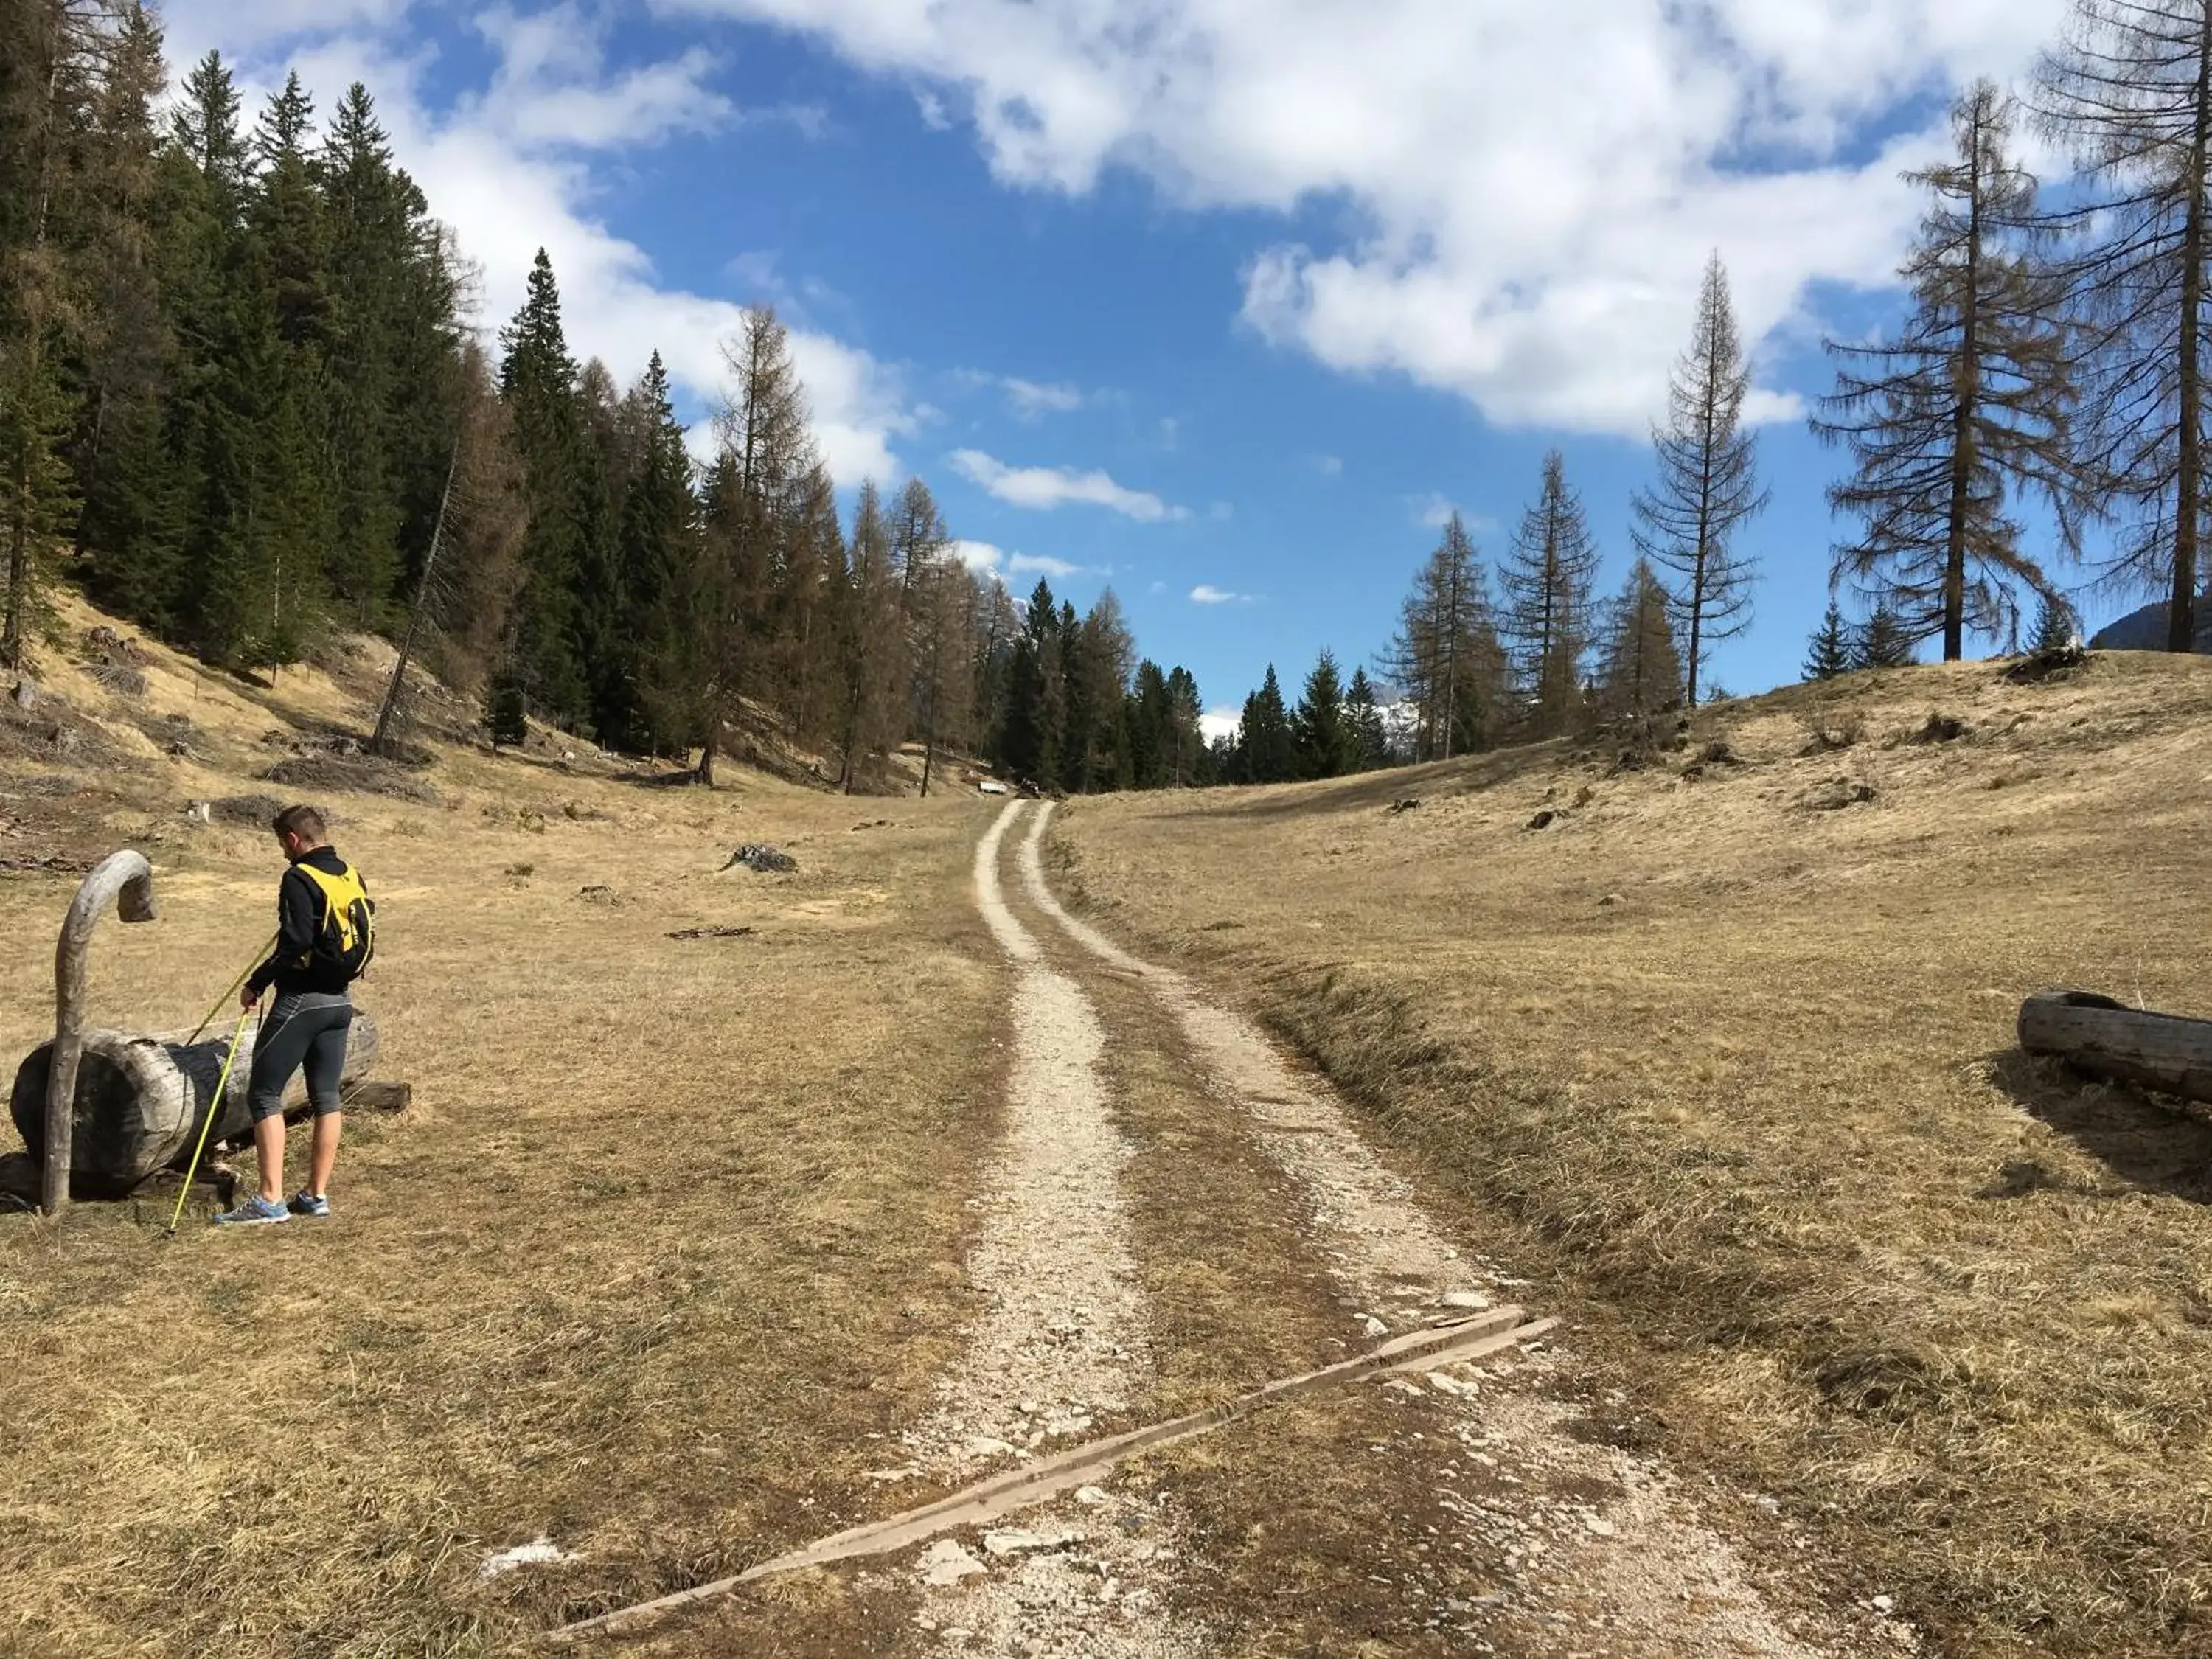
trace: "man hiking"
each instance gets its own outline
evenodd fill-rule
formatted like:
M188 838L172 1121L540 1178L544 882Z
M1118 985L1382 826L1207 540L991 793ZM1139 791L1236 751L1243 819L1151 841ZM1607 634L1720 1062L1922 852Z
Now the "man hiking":
M213 1218L217 1225L264 1224L330 1214L327 1188L341 1138L340 1084L354 1012L349 989L373 954L374 907L358 876L330 847L323 814L312 805L293 805L277 815L272 825L289 866L278 887L278 937L270 957L250 975L240 993L241 1006L250 1011L272 987L276 995L258 1030L248 1091L259 1171L259 1191L244 1205ZM287 1204L283 1195L286 1134L282 1101L291 1078L303 1067L314 1118L308 1184Z

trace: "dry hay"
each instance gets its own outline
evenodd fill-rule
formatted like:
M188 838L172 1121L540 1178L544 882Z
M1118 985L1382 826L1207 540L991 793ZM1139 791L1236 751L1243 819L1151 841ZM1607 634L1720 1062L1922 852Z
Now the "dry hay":
M349 1125L331 1222L227 1237L194 1222L162 1249L155 1206L81 1206L58 1238L33 1217L0 1215L0 1351L8 1354L0 1541L9 1651L197 1655L249 1651L468 1655L507 1650L562 1620L711 1577L811 1539L877 1504L881 1442L919 1419L972 1310L960 1273L977 1152L989 1145L997 977L971 911L966 874L979 809L965 799L924 804L896 839L847 837L851 803L746 779L742 813L730 792L648 799L592 779L564 783L580 815L550 811L535 831L477 810L543 778L528 764L448 750L438 780L453 813L362 795L338 837L379 893L380 956L362 996L383 1024L391 1074L415 1085L409 1112ZM265 836L215 836L161 875L161 920L102 931L92 960L94 1021L186 1029L264 940L280 863ZM51 1019L51 940L72 884L52 876L1 882L0 1058L27 1052ZM830 1657L864 1650L875 1602L840 1590L792 1621L798 1585L718 1617L719 1650ZM813 848L805 876L746 889L744 914L772 949L675 944L667 930L728 921L732 896L700 851L763 833ZM195 716L219 752L251 757L270 718L334 716L342 697L311 670L287 670L266 704L211 686ZM176 811L173 763L153 755L98 777L149 820ZM544 1532L576 1559L478 1581L485 1558ZM252 794L250 771L198 768L201 793ZM578 890L614 879L636 902L586 910ZM528 887L485 877L520 860L539 872ZM174 696L166 659L152 671L156 700Z
M263 781L282 784L298 791L322 791L378 796L433 806L444 804L437 791L390 763L367 757L357 759L331 756L315 756L285 761L260 773Z
M1248 1000L1370 1108L1386 1135L1466 1199L1471 1239L1571 1297L1655 1400L1674 1452L1783 1504L1815 1532L1861 1595L1884 1589L1950 1654L2176 1655L2212 1644L2212 1472L2201 1450L2212 1419L2212 1130L2019 1055L2011 1028L2021 997L2053 983L2091 985L2175 1012L2206 1013L2202 945L2212 924L2212 846L2202 834L2212 664L2103 655L2062 678L2016 688L1978 665L1861 677L1699 713L1694 742L1722 742L1747 763L1691 784L1654 772L1606 779L1537 750L1310 787L1121 799L1073 807L1059 831L1066 875L1111 926ZM1877 734L1850 777L1807 748L1804 718ZM1521 833L1532 811L1588 780L1596 796L1538 836ZM1973 729L1972 742L1914 743L1932 702ZM1398 820L1379 811L1412 786L1426 805Z

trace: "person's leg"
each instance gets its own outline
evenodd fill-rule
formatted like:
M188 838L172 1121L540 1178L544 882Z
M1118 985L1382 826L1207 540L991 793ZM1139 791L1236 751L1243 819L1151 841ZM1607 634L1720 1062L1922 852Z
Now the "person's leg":
M342 1135L341 1086L353 1009L343 1005L318 1012L317 1028L307 1046L305 1060L307 1085L316 1117L311 1151L310 1183L305 1191L313 1197L325 1198Z
M310 1021L294 998L278 998L258 1030L248 1087L259 1171L259 1195L266 1200L283 1201L286 1133L282 1108L283 1094L294 1073L302 1066L313 1033Z
M253 1127L259 1177L258 1195L272 1203L283 1200L286 1145L286 1127L281 1108L256 1119Z
M343 1113L334 1111L326 1114L319 1113L315 1117L312 1146L310 1194L327 1198L328 1185L338 1151L342 1134Z

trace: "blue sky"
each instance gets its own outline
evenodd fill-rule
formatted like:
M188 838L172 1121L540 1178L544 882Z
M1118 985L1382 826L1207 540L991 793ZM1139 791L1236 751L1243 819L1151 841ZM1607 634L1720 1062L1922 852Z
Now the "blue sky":
M325 109L350 78L368 82L401 154L482 272L483 325L504 321L540 243L562 276L572 342L628 380L661 349L691 416L708 407L736 306L769 299L792 324L823 450L843 486L918 472L938 494L956 535L1024 593L1042 571L1080 605L1112 583L1148 656L1192 668L1211 707L1234 707L1271 660L1292 681L1327 645L1349 665L1373 657L1447 505L1465 512L1487 551L1502 547L1551 447L1563 449L1618 584L1629 556L1627 505L1709 249L1728 260L1756 362L1770 510L1744 541L1765 564L1753 632L1721 649L1712 673L1738 692L1791 679L1825 601L1832 457L1809 438L1802 412L1830 381L1820 335L1870 328L1897 307L1888 281L1918 208L1896 173L1940 153L1948 93L1976 73L2016 80L2060 19L2063 0L663 0L653 5L415 5L398 0L170 0L172 61L219 46L257 88L295 63Z

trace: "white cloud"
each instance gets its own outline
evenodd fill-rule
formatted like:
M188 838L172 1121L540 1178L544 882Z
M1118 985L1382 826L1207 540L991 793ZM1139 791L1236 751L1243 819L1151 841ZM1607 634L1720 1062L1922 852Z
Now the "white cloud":
M1215 605L1249 602L1249 596L1222 589L1209 584L1200 584L1192 589L1188 596L1191 602L1204 605Z
M1458 506L1439 492L1431 492L1428 496L1413 498L1409 503L1419 523L1428 528L1441 529L1447 526L1454 514L1462 512Z
M1202 733L1208 742L1224 738L1234 740L1241 726L1241 708L1225 705L1207 710L1201 714L1200 722Z
M1311 458L1311 463L1316 471L1324 477L1334 478L1341 477L1344 470L1344 464L1340 457L1330 454L1321 454Z
M1082 194L1113 167L1143 173L1177 205L1291 212L1319 203L1346 231L1329 246L1283 240L1251 249L1240 316L1262 337L1347 372L1392 371L1464 397L1493 420L1638 434L1661 407L1667 369L1688 336L1698 274L1711 248L1728 259L1747 337L1758 342L1796 321L1814 281L1887 286L1919 207L1897 173L1941 152L1934 128L1866 143L1926 114L1915 100L1978 73L2014 76L2053 30L2070 0L1553 0L1540 7L1514 0L674 0L701 12L768 21L822 40L866 69L921 86L939 118L964 118L997 177L1018 186ZM1789 405L1771 396L1753 405L1759 418L1782 418Z
M1012 577L1036 574L1058 581L1088 574L1111 574L1110 571L1085 567L1057 557L1016 552L1009 554L994 544L957 539L952 544L952 554L971 570L981 574Z
M1045 414L1073 412L1084 407L1086 398L1080 389L1071 386L1038 383L1010 375L1000 381L1017 415L1025 420L1034 420Z
M1101 469L1080 472L1070 468L1012 467L983 452L962 448L949 458L953 469L996 498L1016 506L1048 510L1072 503L1102 506L1134 520L1147 522L1188 518L1188 509L1166 504L1158 495L1123 487Z
M735 104L705 83L719 65L711 54L696 48L670 60L641 66L609 78L605 72L605 48L611 20L605 13L586 15L572 3L524 15L501 4L478 14L472 21L496 53L497 64L487 88L461 100L457 113L471 114L520 143L592 149L659 142L678 132L709 132L736 118Z
M212 0L173 0L163 10L173 63L189 63L212 47L236 59L249 111L286 66L295 66L326 113L339 90L357 78L370 88L396 153L483 275L477 325L495 331L520 304L535 250L546 248L560 283L568 342L578 358L601 357L622 380L637 375L657 348L678 389L701 406L713 404L725 380L720 348L741 318L738 302L662 284L645 250L613 233L588 207L598 189L593 162L685 131L746 118L706 84L714 62L698 52L617 73L605 62L605 24L568 4L529 15L494 9L477 20L495 59L485 79L440 110L425 91L430 58L410 42L400 0L356 0L327 8L263 0L240 7ZM897 476L891 445L919 425L896 370L826 333L794 327L790 342L824 460L842 483Z

